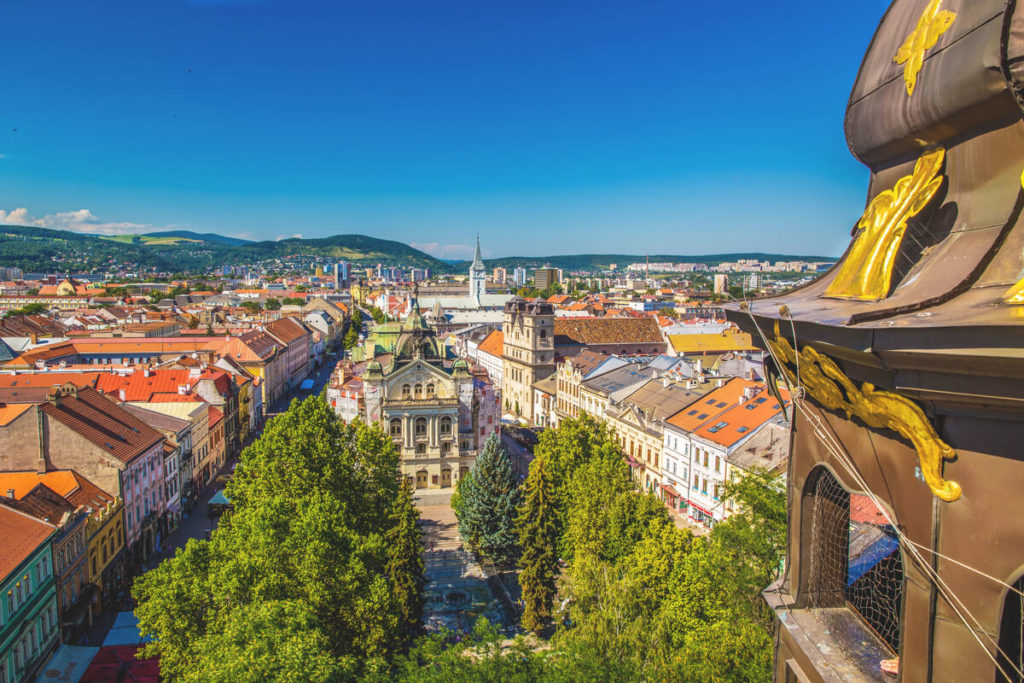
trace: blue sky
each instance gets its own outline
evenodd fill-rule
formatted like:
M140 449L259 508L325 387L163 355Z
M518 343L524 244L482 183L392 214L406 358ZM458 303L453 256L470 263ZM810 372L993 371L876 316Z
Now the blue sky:
M847 3L795 0L786 3L665 1L497 1L115 0L92 2L9 0L1 5L4 104L0 109L0 220L105 233L183 229L261 239L360 233L412 243L445 258L465 257L478 232L487 256L581 253L713 253L750 250L838 256L863 205L868 173L846 149L842 126L845 105L863 53L888 2L880 0Z

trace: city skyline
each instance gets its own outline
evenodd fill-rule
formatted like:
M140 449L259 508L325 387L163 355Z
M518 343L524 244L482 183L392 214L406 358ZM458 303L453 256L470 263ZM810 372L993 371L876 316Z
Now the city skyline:
M121 1L86 10L64 2L56 13L29 6L6 7L2 16L21 29L2 46L12 70L0 143L0 221L108 234L184 229L258 240L357 233L398 240L445 259L469 258L478 232L487 258L583 253L695 253L761 251L839 256L863 204L868 171L848 153L839 121L862 52L887 3L828 8L802 2L770 16L751 4L738 16L759 15L758 21L737 21L709 7L682 8L668 4L478 7L454 3L426 12L411 5L370 8L326 4L193 0L142 8ZM822 31L827 25L849 27L849 31Z

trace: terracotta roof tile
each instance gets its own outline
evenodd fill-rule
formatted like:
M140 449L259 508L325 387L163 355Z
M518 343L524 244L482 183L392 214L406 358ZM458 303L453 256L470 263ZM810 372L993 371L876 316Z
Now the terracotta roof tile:
M113 401L91 387L86 387L63 394L56 402L46 402L39 404L40 411L63 424L94 444L107 454L125 463L129 463L163 439L161 434L137 418L121 408Z
M498 330L492 330L478 346L478 351L490 354L499 358L503 355L503 351L504 335L502 331Z
M7 577L27 559L48 539L55 529L54 525L45 523L29 515L12 509L4 505L0 505L0 577Z
M652 318L630 319L616 318L580 317L578 318L556 318L554 323L555 345L577 344L588 345L613 344L640 344L665 343L657 324Z

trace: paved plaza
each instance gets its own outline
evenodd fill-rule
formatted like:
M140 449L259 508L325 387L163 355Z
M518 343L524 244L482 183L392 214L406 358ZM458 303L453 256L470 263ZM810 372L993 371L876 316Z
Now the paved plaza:
M462 546L454 513L450 506L451 491L417 491L416 503L421 515L420 522L423 534L424 558L427 580L424 620L427 628L434 631L446 629L456 632L469 632L480 615L494 624L507 624L505 610L492 592L493 579L489 580L484 570Z

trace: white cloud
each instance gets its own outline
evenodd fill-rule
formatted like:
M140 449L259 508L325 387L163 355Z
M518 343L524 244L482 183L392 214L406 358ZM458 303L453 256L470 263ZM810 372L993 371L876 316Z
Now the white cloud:
M414 248L441 259L472 259L475 251L475 247L467 244L441 244L436 242L428 243L418 243L414 242L409 245Z
M147 232L153 230L153 225L127 222L104 222L87 209L56 213L37 218L31 215L26 208L22 207L9 211L0 210L0 224L22 225L75 231L79 232L106 235L130 234L136 232Z
M295 233L291 235L279 235L275 237L275 241L281 241L287 239L303 239L303 233Z

